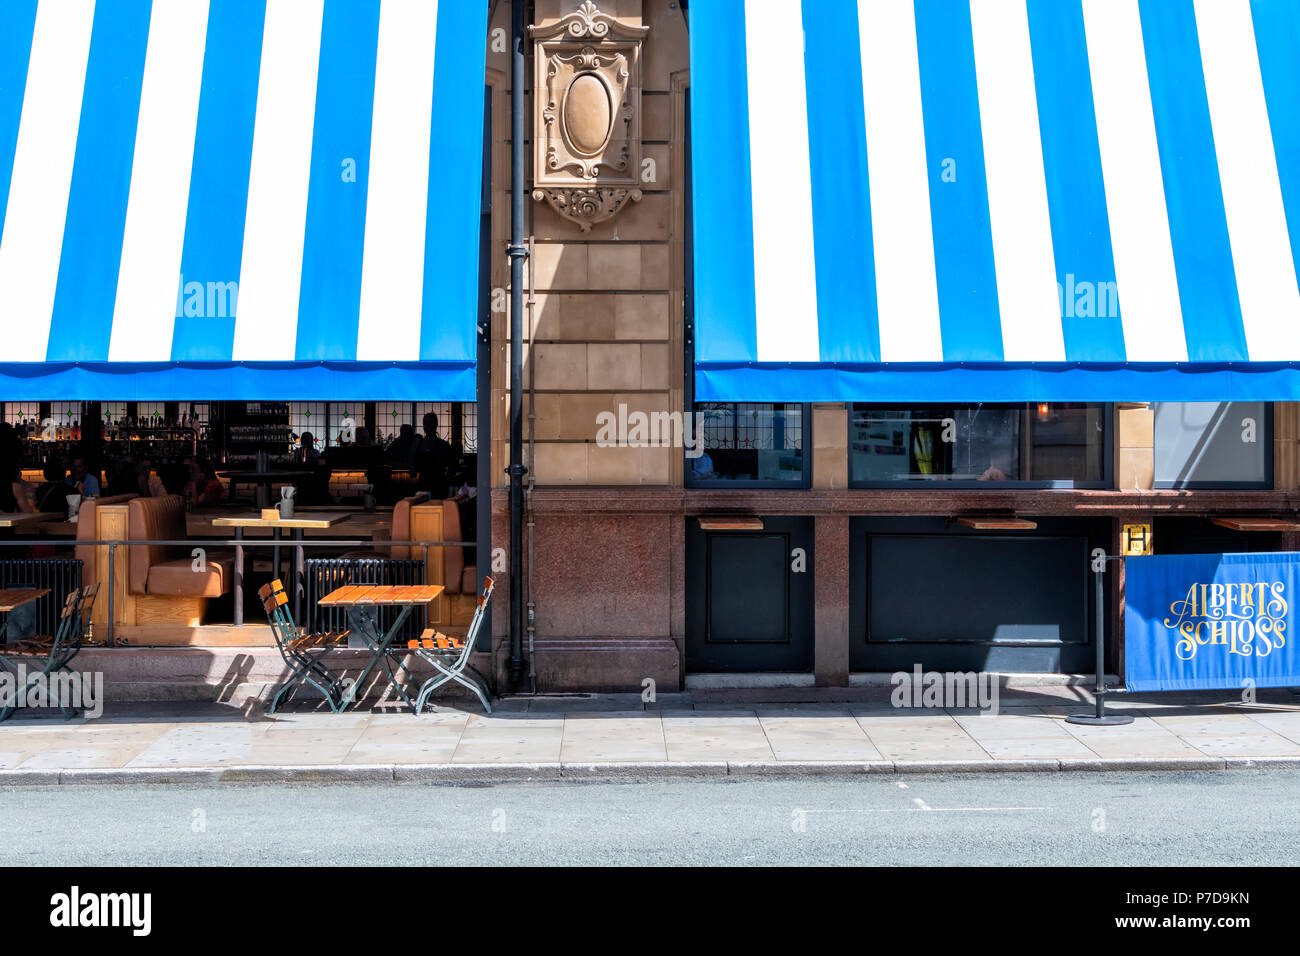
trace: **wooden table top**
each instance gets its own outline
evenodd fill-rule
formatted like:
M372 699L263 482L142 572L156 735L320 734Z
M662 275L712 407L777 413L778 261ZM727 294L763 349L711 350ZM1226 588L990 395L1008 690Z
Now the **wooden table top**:
M296 478L310 477L314 474L311 470L275 470L262 472L247 470L234 470L218 472L219 476L235 482L252 483L271 483Z
M418 605L428 605L440 598L445 588L441 585L404 585L394 586L350 585L336 589L318 601L319 606Z
M0 528L10 528L28 524L59 520L63 515L56 512L39 512L35 513L0 513Z
M258 514L213 518L211 524L215 527L314 529L327 529L352 517L351 513L305 512L298 512L291 518L264 519Z
M0 613L10 612L24 605L40 599L50 593L49 589L0 589Z

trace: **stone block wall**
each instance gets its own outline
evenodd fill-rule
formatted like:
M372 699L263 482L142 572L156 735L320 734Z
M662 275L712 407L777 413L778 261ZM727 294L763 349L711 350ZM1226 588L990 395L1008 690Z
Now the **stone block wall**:
M524 377L525 384L524 435L527 443L531 409L535 451L530 466L539 486L681 484L681 457L668 448L597 447L597 414L626 406L629 411L681 411L682 402L683 259L684 191L681 185L685 90L689 57L685 19L674 0L603 0L598 9L632 24L649 26L642 55L642 131L643 155L642 198L586 232L542 202L528 200L528 230L534 250L525 273L526 291ZM489 53L489 68L501 73L495 100L493 249L504 249L509 237L509 142L508 55ZM508 460L509 314L494 311L492 385L494 415L492 435L493 471L502 485ZM543 28L580 7L580 0L539 0L532 24ZM497 298L508 307L509 271L504 255L492 261L493 285L506 293ZM498 5L492 26L509 32L509 3Z

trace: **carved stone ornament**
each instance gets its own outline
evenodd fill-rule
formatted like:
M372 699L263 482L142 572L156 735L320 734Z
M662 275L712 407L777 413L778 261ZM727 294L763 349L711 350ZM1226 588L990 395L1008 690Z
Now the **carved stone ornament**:
M641 46L650 27L628 25L600 11L592 0L585 0L579 8L547 26L529 28L535 43L535 152L534 201L547 201L559 215L578 224L583 231L612 217L630 201L640 201L641 137Z

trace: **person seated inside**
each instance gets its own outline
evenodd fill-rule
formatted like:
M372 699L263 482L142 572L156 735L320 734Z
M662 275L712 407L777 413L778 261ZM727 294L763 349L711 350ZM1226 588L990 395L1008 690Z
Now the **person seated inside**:
M106 479L107 494L114 495L137 494L137 472L135 464L128 460L123 459L112 463L106 469Z
M0 513L33 513L37 511L36 505L30 484L22 478L21 467L16 463L4 465L5 479L0 485Z
M136 468L137 493L142 497L162 497L167 494L160 476L153 473L152 462L147 458L140 461Z
M34 497L36 510L42 512L63 512L67 510L66 498L68 491L65 480L66 470L61 460L56 458L52 458L46 461L43 470L44 483L37 488Z
M447 497L452 474L455 466L454 454L449 443L438 435L439 420L436 413L428 412L423 419L424 437L421 441L415 459L415 464L418 471L417 484L419 490L427 492L437 501Z
M293 459L295 463L313 467L320 461L320 453L316 447L313 433L305 431L301 434L299 447L293 451Z
M187 464L180 462L173 462L162 465L159 469L165 493L169 495L183 495L189 484L190 472Z
M81 456L75 456L71 462L71 470L65 482L84 498L100 497L100 486L98 477L87 469L86 460Z
M223 503L226 497L225 487L215 473L210 463L206 459L194 457L187 460L190 474L190 480L187 488L191 503L195 506L209 506Z
M400 426L398 437L389 445L386 452L388 460L394 465L401 467L410 467L413 462L419 443L414 426L408 422Z

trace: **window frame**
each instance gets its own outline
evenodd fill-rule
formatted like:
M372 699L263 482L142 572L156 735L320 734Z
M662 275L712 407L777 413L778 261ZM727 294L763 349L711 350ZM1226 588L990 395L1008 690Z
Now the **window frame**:
M1260 481L1239 481L1233 480L1213 481L1163 481L1155 479L1157 459L1157 434L1154 423L1155 408L1152 408L1152 488L1158 490L1273 490L1276 486L1274 440L1275 402L1264 401L1263 437L1257 434L1257 440L1263 447L1264 478ZM1220 402L1215 404L1237 404L1234 402ZM1192 404L1171 402L1163 404Z
M852 463L854 455L851 445L855 405L870 405L889 408L906 408L910 403L875 403L847 402L846 437L849 444L848 455L848 488L867 490L909 490L942 492L948 490L1108 490L1114 488L1115 426L1115 411L1113 403L1081 403L1100 405L1105 429L1102 441L1102 477L1096 480L1080 481L1069 479L986 480L970 479L946 480L939 479L925 480L911 478L888 480L879 479L863 481L854 479ZM954 403L949 407L1024 405L1026 412L1035 402L972 402L968 403ZM913 403L917 406L928 403Z

